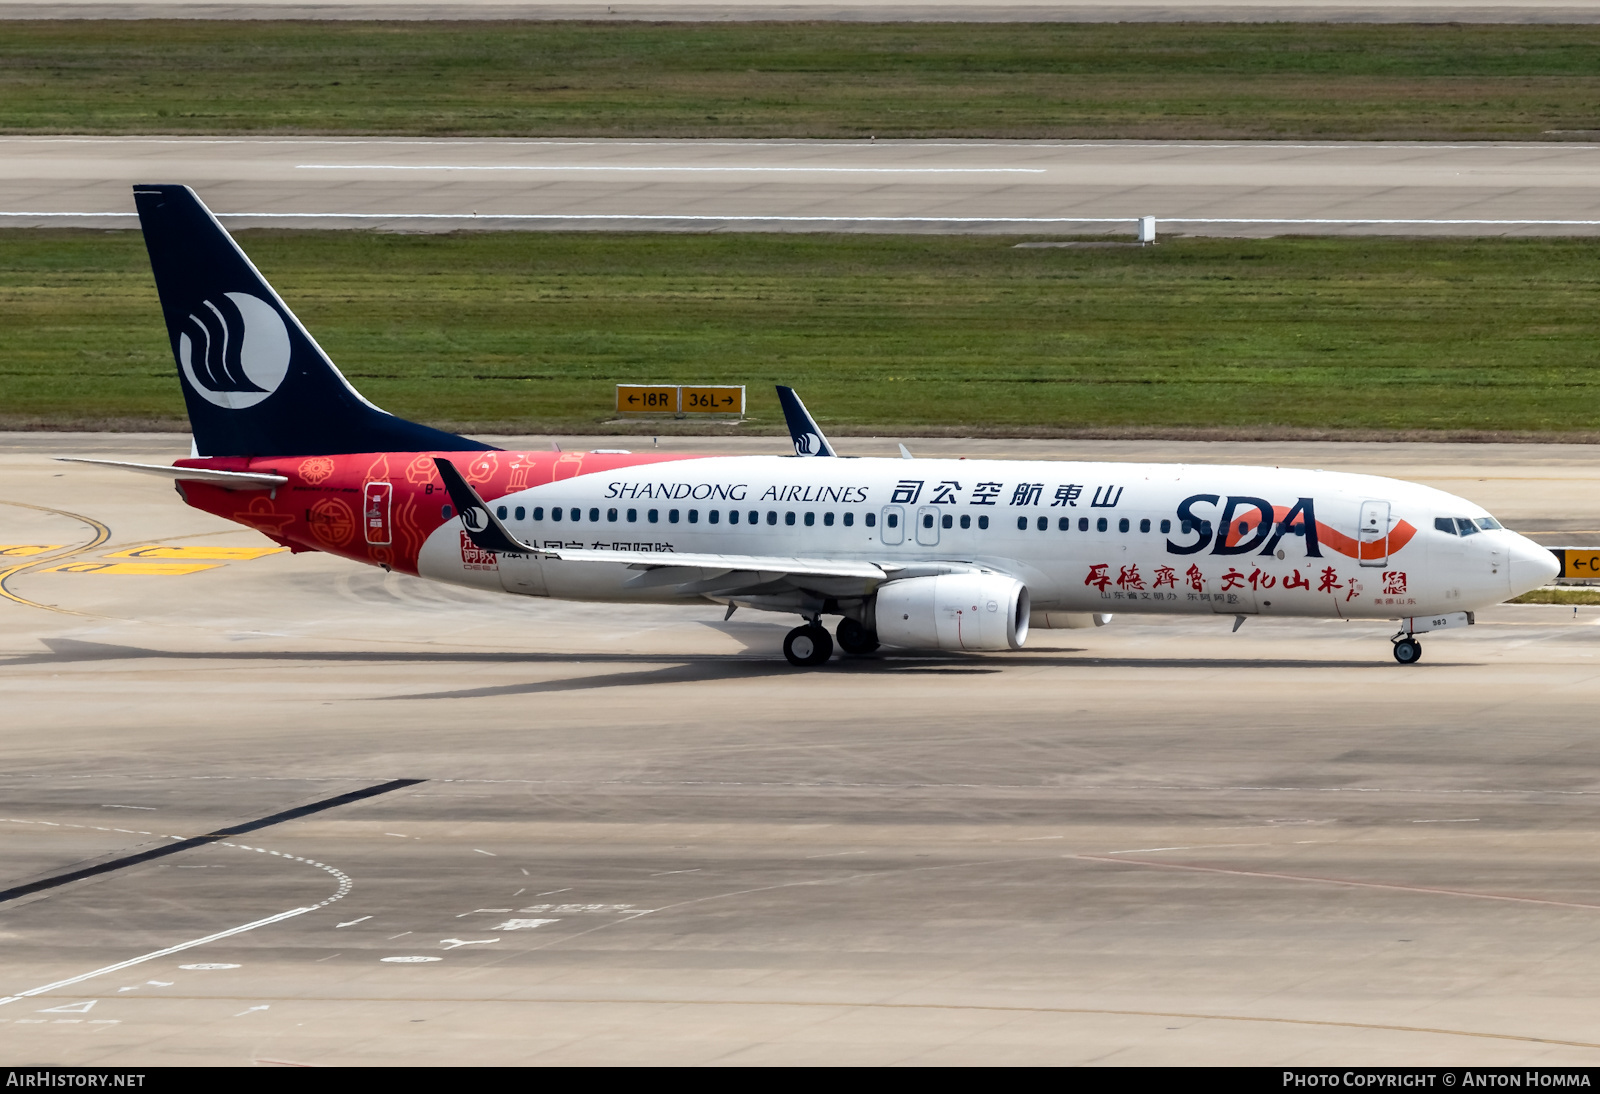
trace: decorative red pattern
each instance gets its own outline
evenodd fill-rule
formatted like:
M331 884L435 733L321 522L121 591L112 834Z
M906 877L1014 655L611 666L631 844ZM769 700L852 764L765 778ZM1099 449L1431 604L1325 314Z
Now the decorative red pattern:
M551 481L624 468L705 457L671 453L484 452L444 453L370 453L308 458L219 458L178 460L177 466L238 471L270 472L288 477L288 483L272 492L238 492L199 482L183 483L186 501L197 508L253 528L295 551L318 550L415 574L421 546L432 532L446 523L441 510L450 500L432 462L433 455L443 455L462 467L486 502ZM392 541L389 545L367 544L357 530L355 514L361 512L367 482L390 482L394 490L391 509Z

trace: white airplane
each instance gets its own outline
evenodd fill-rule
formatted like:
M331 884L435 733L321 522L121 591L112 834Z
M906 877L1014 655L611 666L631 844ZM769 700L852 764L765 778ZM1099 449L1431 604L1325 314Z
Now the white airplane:
M797 666L821 665L834 653L824 617L837 617L837 644L846 654L866 655L882 645L923 650L997 651L1022 648L1032 628L1098 626L1116 613L1232 617L1337 618L1395 622L1392 653L1403 664L1419 661L1418 634L1472 624L1475 611L1546 583L1560 568L1550 551L1503 527L1480 506L1432 488L1383 477L1262 467L978 460L839 458L793 392L779 389L798 457L694 457L659 452L506 452L387 415L355 391L191 190L165 185L135 187L136 199L194 432L196 455L170 467L91 460L169 477L188 504L259 530L295 551L318 550L438 581L532 597L638 603L716 604L798 615L804 621L784 639L784 655Z

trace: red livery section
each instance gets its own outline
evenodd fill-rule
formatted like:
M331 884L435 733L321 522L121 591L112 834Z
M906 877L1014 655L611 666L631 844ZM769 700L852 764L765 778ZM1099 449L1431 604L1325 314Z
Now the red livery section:
M180 483L186 501L198 508L251 527L296 552L318 550L416 575L418 555L427 537L454 517L445 515L450 500L433 462L436 455L451 458L486 501L581 474L702 457L672 453L516 452L495 450L466 452L370 453L326 456L254 458L230 457L179 460L177 466L232 471L268 472L286 476L290 482L271 492L230 490L216 485L190 481Z

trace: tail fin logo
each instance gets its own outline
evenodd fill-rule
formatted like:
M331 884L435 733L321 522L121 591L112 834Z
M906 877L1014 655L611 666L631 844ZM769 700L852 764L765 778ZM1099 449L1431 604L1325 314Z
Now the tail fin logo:
M292 347L285 321L274 307L258 297L246 293L227 292L219 303L207 299L189 316L179 337L179 363L190 388L211 404L230 409L243 409L260 403L276 391L288 373Z
M796 454L800 456L809 456L818 454L822 448L821 438L814 433L805 432L794 435L793 441Z

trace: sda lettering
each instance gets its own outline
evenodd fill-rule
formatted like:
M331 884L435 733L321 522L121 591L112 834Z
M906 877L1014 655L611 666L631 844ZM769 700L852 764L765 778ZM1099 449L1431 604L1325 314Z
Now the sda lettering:
M1184 499L1177 508L1180 535L1195 536L1191 544L1166 540L1167 553L1179 555L1199 554L1209 548L1212 555L1274 554L1285 535L1304 536L1306 557L1321 557L1313 498L1301 498L1290 508L1275 507L1267 500L1249 496L1230 496L1224 501L1218 494L1200 494Z

